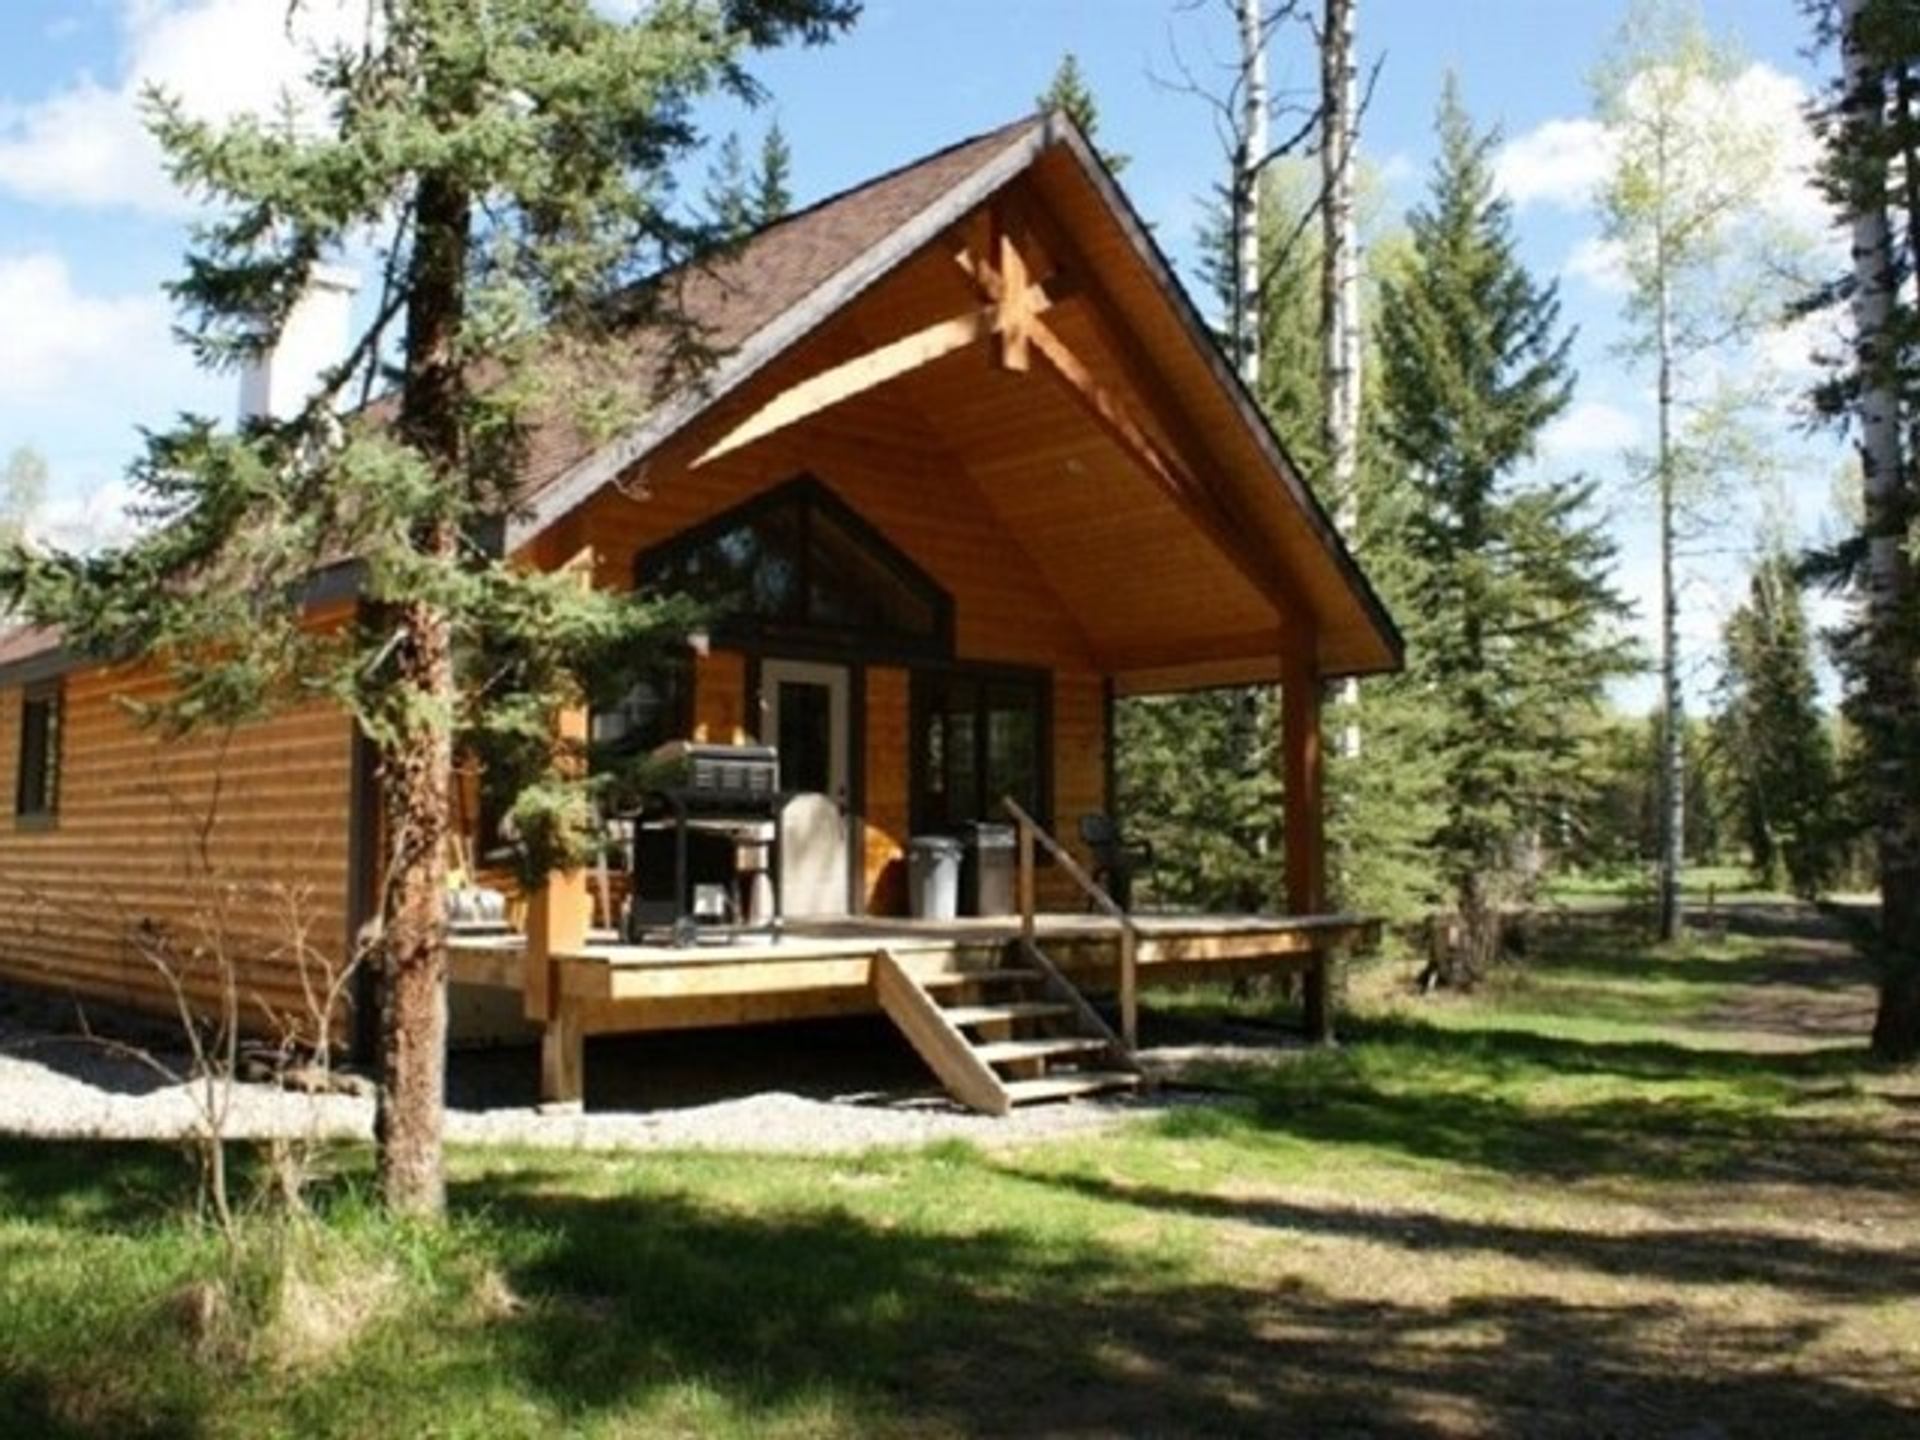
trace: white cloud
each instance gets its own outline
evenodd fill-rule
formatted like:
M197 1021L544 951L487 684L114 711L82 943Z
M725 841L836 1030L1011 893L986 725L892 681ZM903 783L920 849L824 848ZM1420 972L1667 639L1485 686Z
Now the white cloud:
M56 254L40 252L0 257L0 316L5 316L6 340L0 347L0 401L15 402L51 396L77 385L97 386L102 368L120 369L163 363L170 346L169 306L160 294L101 297L77 292L65 260Z
M51 548L72 553L85 553L128 541L138 528L129 510L138 497L126 482L114 479L82 495L62 495L49 499L27 526L31 540Z
M1411 155L1404 151L1393 151L1378 163L1376 171L1378 182L1385 187L1392 188L1410 183L1416 179L1419 173L1417 164Z
M1520 207L1540 201L1569 209L1586 208L1613 163L1614 141L1606 126L1593 118L1552 119L1501 146L1494 159L1495 184Z
M1631 287L1625 250L1617 243L1597 236L1589 236L1578 241L1570 252L1563 268L1566 276L1582 281L1603 293L1613 295L1625 294Z
M1722 86L1703 86L1693 101L1703 115L1729 123L1735 133L1753 138L1772 151L1774 177L1755 198L1762 215L1802 233L1821 234L1831 229L1829 210L1813 183L1820 147L1805 116L1810 94L1802 80L1764 63L1755 61ZM1519 206L1547 204L1570 210L1587 209L1612 167L1619 143L1617 133L1595 118L1552 118L1502 145L1494 160L1496 185Z
M299 93L314 45L347 33L366 0L317 0L298 9L292 34L287 29L287 6L268 0L123 0L121 15L123 65L111 85L84 73L63 89L31 103L0 103L0 188L45 203L127 207L165 214L179 214L186 205L165 174L159 150L145 129L140 98L149 84L177 96L192 115L210 119L273 111L284 93Z
M1542 432L1539 445L1542 458L1559 461L1599 455L1614 455L1636 443L1641 437L1641 424L1633 413L1604 401L1584 400L1574 404Z

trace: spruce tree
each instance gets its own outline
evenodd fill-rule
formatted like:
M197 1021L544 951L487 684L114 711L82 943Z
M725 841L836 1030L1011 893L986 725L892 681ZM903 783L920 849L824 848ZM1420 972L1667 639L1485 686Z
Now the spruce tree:
M637 330L666 359L660 378L671 385L707 356L698 334L674 308L674 288L637 282L698 255L716 236L677 213L674 170L699 142L693 106L712 91L759 97L744 64L753 50L795 38L823 42L852 19L852 0L671 0L615 19L590 0L369 0L365 25L314 59L319 110L205 123L158 95L151 118L177 180L210 207L174 291L200 361L224 366L269 349L317 267L376 234L380 285L367 327L294 417L258 419L235 433L198 418L153 438L136 472L153 524L125 548L89 557L12 548L0 555L0 591L90 656L163 656L174 694L158 717L175 726L251 718L280 705L325 697L346 707L375 750L386 823L377 957L382 999L377 1135L382 1196L396 1210L432 1214L442 1207L441 1125L445 1040L444 905L455 745L471 739L520 769L509 788L530 871L579 859L591 841L582 757L556 749L554 719L658 635L658 613L510 563L497 542L517 503L525 443L534 426L557 419L608 436L647 404L629 374ZM314 631L301 600L314 573L350 560L358 573L359 621L346 631ZM391 397L342 419L335 411L385 382Z
M1441 146L1426 205L1411 216L1412 261L1383 287L1379 336L1384 391L1380 426L1410 481L1413 495L1405 536L1415 561L1404 617L1413 681L1441 718L1437 743L1446 813L1437 838L1439 862L1463 920L1465 946L1442 980L1472 982L1498 952L1501 904L1526 877L1523 851L1548 828L1579 784L1577 736L1627 657L1606 626L1624 611L1606 576L1613 549L1589 514L1592 483L1529 476L1540 432L1568 405L1574 379L1554 285L1537 283L1518 258L1509 205L1494 190L1489 158L1496 136L1474 131L1449 80L1436 122Z
M1749 853L1759 877L1770 886L1787 882L1802 897L1814 899L1833 873L1841 823L1833 742L1819 705L1810 634L1792 561L1778 548L1759 560L1750 576L1748 600L1729 617L1724 628L1724 650L1715 740L1722 768L1734 782L1733 799Z
M1091 141L1097 134L1100 123L1098 103L1085 80L1076 55L1070 51L1063 54L1047 87L1036 98L1035 103L1038 110L1064 113ZM1108 170L1117 175L1128 165L1129 156L1100 147L1097 151Z
M785 217L792 208L791 178L792 152L783 130L776 120L763 135L759 166L754 183L753 209L756 222L763 226Z

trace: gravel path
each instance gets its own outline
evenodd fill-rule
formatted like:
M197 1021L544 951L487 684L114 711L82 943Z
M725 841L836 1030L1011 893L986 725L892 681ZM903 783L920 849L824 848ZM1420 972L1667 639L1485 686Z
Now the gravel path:
M892 1094L826 1097L772 1091L666 1109L547 1114L523 1103L493 1104L467 1093L449 1107L447 1133L451 1142L608 1150L679 1148L837 1154L880 1146L918 1146L959 1138L995 1148L1099 1131L1176 1102L1161 1099L1107 1099L1029 1107L1001 1120L964 1111L943 1098ZM192 1132L198 1118L187 1087L166 1083L142 1063L81 1039L56 1036L16 1020L0 1018L0 1133L50 1138L175 1138ZM373 1108L369 1099L346 1095L306 1095L263 1083L235 1083L227 1132L236 1138L300 1137L370 1139Z

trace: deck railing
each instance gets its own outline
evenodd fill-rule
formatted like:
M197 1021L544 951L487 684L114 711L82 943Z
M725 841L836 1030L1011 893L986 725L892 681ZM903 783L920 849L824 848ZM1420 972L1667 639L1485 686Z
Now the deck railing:
M1065 873L1099 909L1119 924L1120 954L1118 995L1122 1037L1129 1052L1138 1047L1137 962L1139 931L1128 912L1084 870L1077 860L1009 795L1002 803L1018 829L1018 896L1022 941L1029 950L1037 948L1036 893L1036 845L1043 846Z

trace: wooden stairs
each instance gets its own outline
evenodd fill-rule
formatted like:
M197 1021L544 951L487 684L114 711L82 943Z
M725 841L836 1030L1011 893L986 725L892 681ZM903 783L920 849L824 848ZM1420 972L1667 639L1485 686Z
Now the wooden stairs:
M1141 1080L1128 1048L1049 958L1027 941L1013 941L1001 965L917 977L888 949L875 952L871 973L876 999L952 1096L975 1111L1004 1116L1016 1105L1135 1089Z

